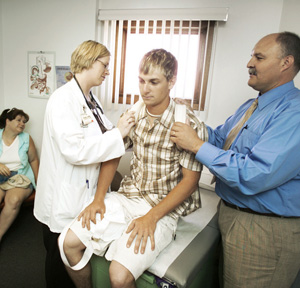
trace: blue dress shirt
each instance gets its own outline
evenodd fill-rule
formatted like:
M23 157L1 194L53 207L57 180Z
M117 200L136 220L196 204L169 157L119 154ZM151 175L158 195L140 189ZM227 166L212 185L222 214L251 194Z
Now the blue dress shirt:
M228 118L224 124L219 126L214 130L208 127L209 141L203 144L196 155L196 159L208 167L211 172L217 176L216 187L216 192L223 200L241 207L246 207L261 213L273 213L284 216L300 216L300 90L295 88L293 80L269 91L258 98L258 107L243 127L228 151L222 149L228 134L251 104L254 99L249 100L238 109L235 114Z

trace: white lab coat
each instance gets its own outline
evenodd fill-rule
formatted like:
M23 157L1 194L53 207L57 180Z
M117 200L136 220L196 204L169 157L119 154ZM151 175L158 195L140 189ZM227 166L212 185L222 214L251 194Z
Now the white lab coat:
M101 162L122 156L125 152L123 141L119 129L115 128L102 134L97 122L89 108L88 108L83 95L75 80L73 79L55 91L51 96L48 102L45 115L42 148L34 208L34 214L37 219L48 226L52 232L60 233L66 225L76 217L83 207L84 204L95 194L100 167ZM81 122L81 114L85 111L94 121L86 126L88 127L82 127ZM112 127L111 122L103 115L101 115L106 124L106 127Z

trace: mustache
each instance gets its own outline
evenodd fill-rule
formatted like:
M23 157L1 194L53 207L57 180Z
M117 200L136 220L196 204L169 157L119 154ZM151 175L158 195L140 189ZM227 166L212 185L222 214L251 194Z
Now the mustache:
M255 68L249 68L248 71L250 75L257 75L256 70Z

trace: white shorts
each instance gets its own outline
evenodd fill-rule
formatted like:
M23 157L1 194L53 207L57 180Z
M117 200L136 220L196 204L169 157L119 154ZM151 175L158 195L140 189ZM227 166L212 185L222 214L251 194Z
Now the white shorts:
M118 262L128 269L136 279L153 264L155 260L160 253L172 240L176 230L177 224L177 220L169 216L164 217L157 222L155 233L155 251L151 250L150 237L148 240L144 255L140 253L134 254L134 241L129 249L125 246L130 235L125 233L127 227L133 219L143 216L152 208L143 198L128 198L121 194L116 192L112 192L107 194L105 199L106 211L102 222L99 215L95 225L91 221L91 229L82 228L81 222L76 219L69 225L63 231L60 238L60 250L63 261L68 267L69 265L62 249L64 237L69 228L74 232L83 244L87 247L84 255L80 262L71 268L75 270L79 270L85 266L93 254L101 256L105 255L106 259L110 261L114 260Z

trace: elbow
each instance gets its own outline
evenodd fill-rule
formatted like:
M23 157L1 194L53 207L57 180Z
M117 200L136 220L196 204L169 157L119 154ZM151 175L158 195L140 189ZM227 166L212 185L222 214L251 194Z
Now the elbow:
M199 187L198 182L196 183L191 187L189 195L190 196L196 191L197 191Z

